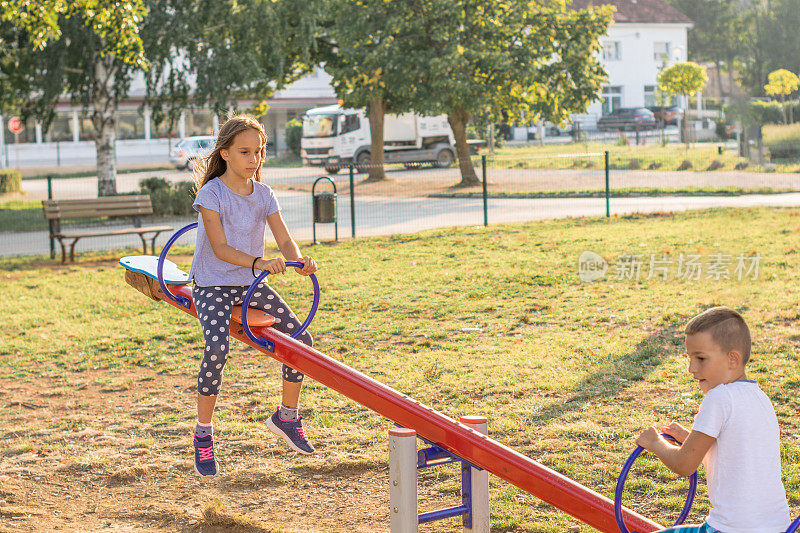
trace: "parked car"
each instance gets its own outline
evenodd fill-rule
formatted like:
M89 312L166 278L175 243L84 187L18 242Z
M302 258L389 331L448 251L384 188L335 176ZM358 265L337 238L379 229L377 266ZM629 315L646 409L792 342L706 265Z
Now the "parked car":
M170 162L179 169L185 169L192 170L193 161L207 156L212 151L215 140L215 136L195 136L182 139L173 147L170 153Z
M599 131L631 130L637 130L653 129L657 127L657 122L653 112L642 106L637 108L620 108L613 110L611 114L601 117L597 122L597 127Z
M667 125L677 125L678 120L682 114L682 110L677 106L652 106L647 108L653 113L657 122Z

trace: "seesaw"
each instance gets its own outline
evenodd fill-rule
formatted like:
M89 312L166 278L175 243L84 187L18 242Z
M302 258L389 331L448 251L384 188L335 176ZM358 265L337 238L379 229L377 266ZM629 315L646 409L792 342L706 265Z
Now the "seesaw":
M481 419L466 417L459 422L266 325L251 324L250 311L239 315L236 328L232 322L232 336L391 420L401 427L390 430L390 446L398 455L390 457L390 491L392 532L416 532L418 523L448 516L463 516L466 531L489 531L488 509L482 509L476 503L475 493L466 481L466 471L485 480L485 488L479 489L481 501L488 506L488 480L484 474L491 473L603 532L615 533L619 531L615 518L614 502L598 493L506 446L475 429L481 426ZM166 244L159 257L136 261L126 257L126 282L156 301L163 301L196 317L187 275L166 259L168 251L179 236L197 226L195 222L177 231ZM462 505L440 512L417 514L416 487L417 468L449 461L461 461L462 468ZM663 528L658 524L622 506L621 513L627 525L639 533L647 533ZM314 303L302 327L293 336L299 335L310 323L319 300L319 288L313 276L315 294ZM264 271L251 285L241 307L248 310L249 299L258 284L268 275ZM416 452L417 437L431 444L431 448ZM288 262L287 266L301 266Z

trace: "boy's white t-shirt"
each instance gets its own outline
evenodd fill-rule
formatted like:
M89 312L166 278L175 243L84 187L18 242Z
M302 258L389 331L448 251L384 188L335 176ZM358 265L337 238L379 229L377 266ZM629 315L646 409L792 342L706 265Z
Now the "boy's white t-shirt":
M780 432L776 416L770 400L754 381L743 380L716 386L707 393L694 420L693 429L717 439L704 458L709 496L712 508L706 520L710 526L724 533L780 533L785 531L790 523L789 512L785 491L781 481Z

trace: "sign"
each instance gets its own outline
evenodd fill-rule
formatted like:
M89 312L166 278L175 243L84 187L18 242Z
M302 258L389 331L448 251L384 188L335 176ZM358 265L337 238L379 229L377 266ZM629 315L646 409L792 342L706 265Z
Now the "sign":
M24 125L19 117L11 117L8 121L8 130L15 135L21 133L24 129Z

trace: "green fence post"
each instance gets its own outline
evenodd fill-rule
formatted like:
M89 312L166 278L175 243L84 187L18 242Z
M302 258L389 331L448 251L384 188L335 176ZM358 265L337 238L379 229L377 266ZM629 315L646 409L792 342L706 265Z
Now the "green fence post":
M352 161L349 166L349 187L351 223L351 235L354 239L356 235L355 228L355 212L354 193L355 195L354 186L354 167Z
M609 176L610 169L609 158L609 152L607 149L604 153L605 165L604 163L605 171L605 188L606 210L606 217L610 219L610 206L609 199L610 195Z
M487 181L487 167L486 162L487 160L486 155L482 155L482 188L483 206L484 222L484 226L488 226L488 204Z
M55 247L53 235L54 233L54 220L48 220L49 230L50 259L55 259ZM52 174L48 174L46 177L47 183L48 199L51 200L53 199Z

